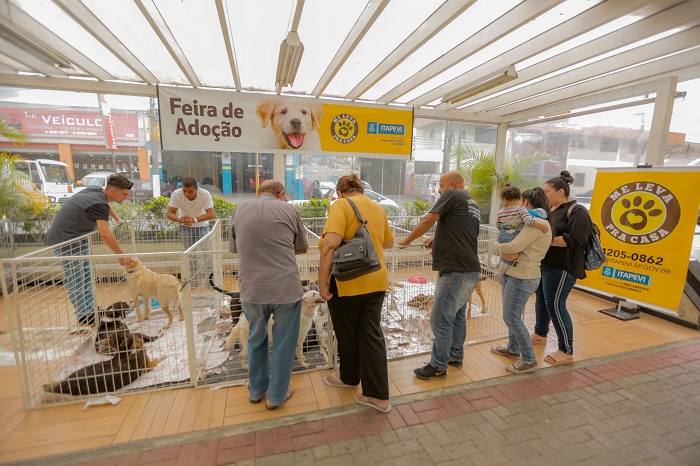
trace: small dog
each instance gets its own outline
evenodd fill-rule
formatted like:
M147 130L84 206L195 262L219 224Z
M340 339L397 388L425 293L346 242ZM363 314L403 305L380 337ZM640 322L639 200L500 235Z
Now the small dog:
M434 295L429 295L421 293L415 296L407 302L408 305L413 307L424 308L432 310L434 302ZM482 311L486 311L487 309L482 290L482 281L486 279L486 277L482 275L476 285L474 291L478 296L481 302L481 307ZM473 293L469 298L467 308L467 319L471 319L472 315L472 303Z
M152 370L160 360L150 360L143 346L143 340L132 335L111 333L108 337L100 342L100 346L106 348L107 352L115 354L112 359L84 367L68 375L65 379L48 383L43 386L45 392L68 394L75 396L112 392L116 391L138 379L143 374Z
M320 121L323 116L323 106L318 103L294 101L264 101L257 106L257 113L261 120L261 124L264 129L261 144L261 148L297 150L321 150L320 138L318 132Z
M482 288L482 282L487 278L483 275L481 275L480 280L476 283L475 291L479 298L481 302L481 306L482 312L486 312L487 310L485 299L483 295ZM467 315L467 319L471 319L471 311L473 294L469 296Z
M249 323L244 314L241 314L237 323L233 328L225 344L224 349L229 350L233 349L237 341L241 345L241 351L239 356L242 369L248 370L247 358L248 352ZM274 321L272 317L268 320L268 341L272 342L272 328Z
M105 346L101 343L107 340L113 335L115 335L122 340L127 340L131 338L138 338L147 343L154 341L161 337L164 334L162 330L158 332L155 336L150 336L139 333L132 333L126 324L123 323L120 319L108 320L103 320L101 319L97 329L95 340L95 347L98 353L103 353L110 346ZM107 354L111 354L109 351Z
M179 320L184 320L184 315L180 300L179 289L181 284L175 276L168 274L162 274L156 273L146 268L139 259L134 258L131 265L125 266L127 282L136 310L139 323L150 318L151 305L150 302L151 298L157 298L163 310L168 317L168 323L163 327L163 331L171 327L173 319L173 314L170 308L172 306L177 308L179 312ZM138 300L139 296L142 297L146 305L146 311L144 315Z
M131 303L120 301L112 304L105 309L99 309L100 318L104 317L112 319L123 319L130 310L134 309L134 307Z
M316 309L321 303L325 304L325 302L318 291L311 290L306 292L305 292L302 298L302 309L300 319L300 323L299 332L296 349L296 355L297 359L304 368L309 367L303 355L303 344L310 330L313 323Z
M209 275L209 281L212 288L217 291L231 298L229 305L232 318L232 322L235 326L239 321L240 317L242 314L242 307L240 301L240 292L227 291L217 286L214 282L213 273Z
M319 350L327 362L329 361L328 346L329 315L329 310L327 302L318 304L318 305L315 309L313 320L319 346Z

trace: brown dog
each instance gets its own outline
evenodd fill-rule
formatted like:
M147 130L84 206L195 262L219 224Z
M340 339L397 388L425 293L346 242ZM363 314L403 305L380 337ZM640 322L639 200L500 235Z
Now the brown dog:
M161 274L153 272L144 266L139 259L133 258L131 265L125 266L126 272L126 277L130 293L136 309L137 319L140 322L150 317L151 304L150 303L151 298L157 298L163 310L168 317L168 323L163 328L164 330L171 327L173 319L173 314L170 307L177 307L179 314L179 320L184 320L184 315L180 300L179 288L181 284L175 276L168 274ZM138 297L142 297L146 305L146 311L144 316Z
M44 385L44 391L49 392L66 394L76 396L113 392L120 389L138 379L143 373L151 371L160 360L150 360L143 346L143 340L125 333L111 333L107 338L99 342L100 346L105 348L105 352L115 354L112 359L84 367L72 373L62 380L52 382Z

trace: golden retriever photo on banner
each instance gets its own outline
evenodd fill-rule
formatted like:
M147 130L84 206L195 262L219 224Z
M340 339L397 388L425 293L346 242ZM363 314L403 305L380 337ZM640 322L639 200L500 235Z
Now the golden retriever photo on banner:
M259 103L257 110L264 130L261 142L261 148L300 150L321 150L320 138L318 131L323 113L323 108L321 104L292 101L267 101Z

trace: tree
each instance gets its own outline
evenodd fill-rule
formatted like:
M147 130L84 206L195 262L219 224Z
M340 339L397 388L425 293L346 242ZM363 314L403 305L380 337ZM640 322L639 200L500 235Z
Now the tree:
M482 215L482 223L488 223L492 191L494 187L501 188L508 184L517 186L523 190L543 185L544 180L528 177L524 173L526 168L535 163L549 161L549 155L542 153L536 153L523 156L506 156L504 174L498 175L495 171L495 151L487 151L467 145L454 147L450 161L456 165L458 170L464 177L470 193L479 204Z
M33 213L38 213L44 210L48 203L48 198L42 193L38 191L29 177L15 169L14 161L22 159L19 156L3 151L0 155L0 218L15 218L25 211ZM28 141L25 134L8 124L6 118L0 114L0 136L4 137L15 144L24 144Z

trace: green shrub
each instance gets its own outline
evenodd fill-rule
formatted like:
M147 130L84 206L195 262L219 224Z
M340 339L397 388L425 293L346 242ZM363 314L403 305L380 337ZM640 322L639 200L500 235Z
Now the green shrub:
M213 206L216 219L230 219L234 212L236 207L236 203L226 201L223 197L215 195L213 198Z
M330 199L326 198L321 199L311 199L305 202L294 204L294 207L299 211L301 218L315 218L326 217L328 209L330 206Z
M170 199L162 196L160 196L150 200L146 200L143 204L144 210L146 213L148 219L167 219L167 215L168 207Z
M415 200L411 202L407 201L403 202L404 207L406 211L406 216L421 217L423 216L430 210L431 206L428 202L422 200Z

